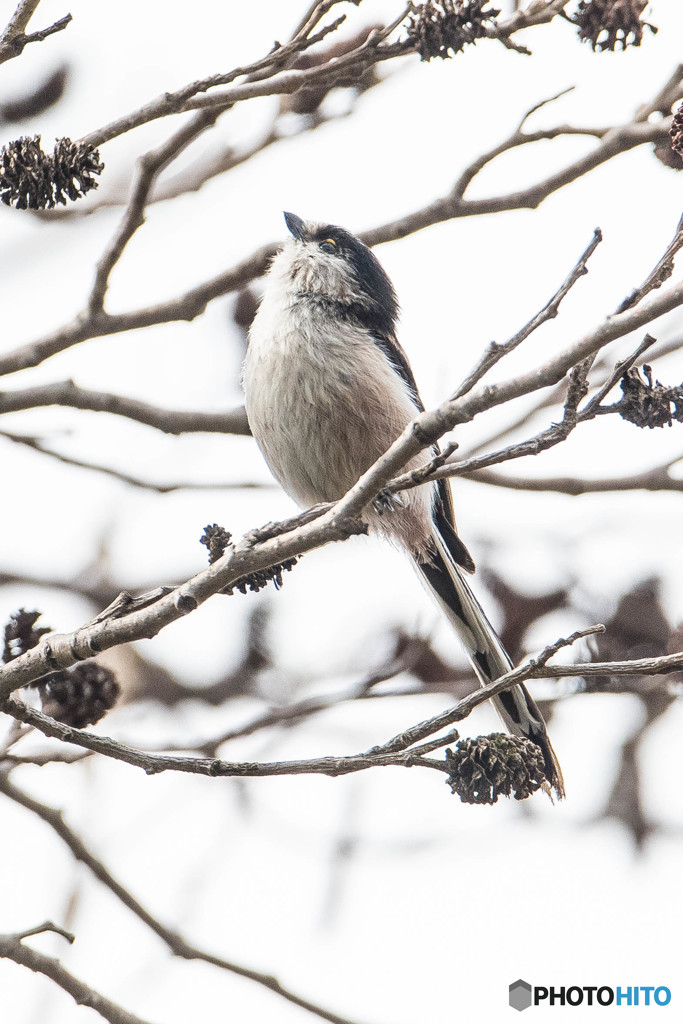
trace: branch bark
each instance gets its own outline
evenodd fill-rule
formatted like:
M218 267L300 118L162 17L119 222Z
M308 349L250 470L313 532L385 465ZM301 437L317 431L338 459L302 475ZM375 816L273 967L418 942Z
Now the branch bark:
M106 314L96 301L68 324L44 338L20 347L0 357L0 376L38 365L51 356L86 340L158 324L184 320L191 321L204 312L209 302L226 293L241 288L264 273L268 263L277 250L276 243L262 247L232 268L175 298L149 307L114 315ZM637 121L605 130L596 148L584 157L568 165L561 171L529 187L510 194L483 199L467 200L457 193L458 186L448 195L400 219L362 233L360 237L371 246L399 239L431 225L458 218L525 208L534 209L556 191L616 156L638 146L667 139L671 118L665 118L655 123ZM578 130L562 128L539 134L542 138L571 133L596 134L595 129ZM511 148L517 132L497 152ZM109 273L112 266L111 255L107 262ZM133 216L125 231L133 226Z
M517 683L535 678L560 678L573 676L644 675L667 674L683 670L683 652L657 657L621 662L596 662L551 666L546 663L560 649L571 645L581 638L604 630L603 626L597 625L579 631L550 645L536 658L531 659L487 685L477 689L446 711L406 730L387 742L355 755L274 762L230 762L215 758L148 752L113 739L63 725L14 698L5 699L2 709L19 721L33 726L47 736L74 744L142 769L149 775L170 771L213 777L234 777L239 778L318 774L335 777L378 767L426 767L448 772L446 761L424 760L415 744L468 717L475 708ZM430 750L452 741L450 734L448 738L430 743Z
M99 993L67 971L59 961L24 945L20 936L8 935L0 935L0 957L9 959L49 978L72 997L77 1005L90 1007L111 1024L149 1024L141 1018L129 1012ZM33 928L23 938L37 931ZM45 930L44 926L39 930ZM53 927L49 930L57 930Z
M98 881L159 938L174 955L182 959L202 961L251 981L271 991L285 1000L306 1010L331 1024L356 1024L351 1021L299 996L282 985L274 976L255 971L201 950L189 943L179 934L161 923L116 879L102 862L94 856L80 837L65 822L59 811L35 799L16 786L5 776L0 775L0 791L7 797L35 814L49 826L69 849L76 860L85 865ZM119 1021L112 1020L112 1024L135 1024L136 1018L131 1018L130 1022L123 1018Z
M208 412L185 410L169 410L124 396L81 388L72 379L21 389L0 391L0 414L55 405L97 412L104 412L127 418L152 427L168 434L179 435L184 433L203 432L249 435L250 431L244 408L240 407L224 412Z
M72 19L69 13L47 28L30 33L25 32L29 22L38 7L40 0L21 0L8 24L0 37L0 64L20 55L28 44L46 39L49 36L65 29Z

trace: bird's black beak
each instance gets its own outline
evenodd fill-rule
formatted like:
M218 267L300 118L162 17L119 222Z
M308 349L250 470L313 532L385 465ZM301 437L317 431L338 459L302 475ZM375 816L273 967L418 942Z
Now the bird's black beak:
M301 218L294 214L289 212L284 212L284 216L287 227L291 234L298 240L302 242L306 241L307 237L306 227L305 223Z

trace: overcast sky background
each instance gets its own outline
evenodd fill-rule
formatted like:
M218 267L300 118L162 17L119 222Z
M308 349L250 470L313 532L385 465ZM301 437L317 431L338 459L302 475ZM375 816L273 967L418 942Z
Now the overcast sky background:
M520 976L535 984L669 985L675 997L657 1016L678 1019L681 911L681 707L673 707L651 732L644 755L644 801L662 828L638 858L620 826L595 821L611 785L619 745L638 724L639 704L627 696L585 696L565 701L554 716L551 736L564 768L569 799L556 808L539 796L523 806L465 807L429 772L378 770L354 777L224 781L169 775L154 777L110 762L16 772L17 782L64 813L113 872L160 918L206 949L277 976L297 992L365 1024L505 1018L508 984ZM282 209L362 231L417 208L448 191L466 163L507 136L529 106L572 85L575 90L535 115L530 125L618 123L656 93L680 59L683 11L677 0L661 0L650 7L659 32L623 54L593 54L564 22L526 33L531 60L486 40L450 61L421 64L415 57L381 69L388 81L360 99L353 116L276 146L192 195L153 206L112 276L107 308L113 313L173 297L284 234ZM600 225L605 240L560 313L491 375L501 380L535 364L595 325L644 279L675 233L683 176L664 167L644 147L616 159L548 199L538 210L453 221L377 249L402 301L401 339L428 407L449 395L489 341L507 339L548 300ZM239 661L248 611L260 600L273 610L272 639L279 671L262 681L267 700L341 689L382 663L391 627L431 633L444 657L462 661L458 646L401 557L378 542L361 538L307 556L280 592L214 600L143 648L188 681L210 683ZM2 142L19 134L77 138L165 91L259 57L292 29L305 5L294 0L181 4L42 0L33 29L72 12L70 27L0 68L0 97L19 95L64 59L73 69L63 102L19 128L2 126ZM111 574L130 590L185 578L206 563L198 538L206 522L224 523L234 534L293 513L292 502L276 488L179 491L162 497L65 466L1 440L0 569L60 578L82 572L105 551ZM613 612L615 598L639 578L662 577L662 601L673 623L682 620L680 494L530 495L459 481L453 484L459 529L476 559L530 594L570 585L576 611L549 616L528 644L538 647ZM64 919L69 898L78 892L73 949L52 936L34 940L76 974L131 1011L161 1024L192 1021L297 1022L314 1018L249 983L203 965L174 962L156 939L95 885L43 825L15 805L1 806L0 932ZM126 394L169 408L222 409L239 403L240 340L230 321L234 297L226 297L195 321L90 341L8 380L13 388L72 377L82 386ZM49 223L3 207L0 223L0 284L3 350L40 337L78 313L91 288L93 267L121 217L120 209ZM210 434L171 438L121 419L56 408L16 414L6 428L45 436L61 451L159 482L272 482L252 440ZM283 733L260 733L221 750L226 759L279 759L361 751L445 706L437 696L349 704ZM681 451L681 428L644 432L611 416L588 425L554 451L515 468L527 475L635 473ZM262 704L246 697L221 709L119 709L97 728L139 744L193 739L250 718ZM90 1024L100 1018L24 968L0 962L0 1016L13 1024ZM527 147L496 162L476 180L472 197L506 192L546 175L592 147L592 141L573 138ZM171 171L228 142L245 146L267 131L278 100L239 105L193 146ZM42 608L51 627L72 630L92 615L90 605L52 589L16 585L0 589L1 621L19 606ZM106 167L96 198L125 189L134 157L169 135L178 121L166 118L101 147ZM463 452L508 420L502 409L458 432ZM399 3L367 0L358 11L348 7L351 27L399 11ZM669 385L681 381L680 357L656 364L654 374ZM683 329L680 311L650 328L662 340ZM473 734L497 728L493 713L483 708L466 725ZM334 848L350 836L354 856L339 863ZM612 350L615 361L640 339L630 338ZM531 426L539 430L558 414L548 409ZM6 24L15 4L2 0L0 22ZM328 101L342 111L349 97L335 92Z

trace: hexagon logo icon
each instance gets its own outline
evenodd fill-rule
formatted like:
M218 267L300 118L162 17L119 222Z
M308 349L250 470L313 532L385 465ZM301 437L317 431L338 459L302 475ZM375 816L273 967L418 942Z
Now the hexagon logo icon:
M509 1005L516 1010L521 1011L531 1006L532 1002L532 986L521 979L509 985Z

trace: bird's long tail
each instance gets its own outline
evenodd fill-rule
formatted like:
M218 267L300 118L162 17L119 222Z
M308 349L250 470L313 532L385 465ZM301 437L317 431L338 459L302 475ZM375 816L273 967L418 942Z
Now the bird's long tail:
M437 549L430 559L415 558L418 570L459 636L481 685L486 685L509 671L513 665L504 647L471 589L461 565L457 564L454 555L460 560L459 551L451 552L450 533L445 537L443 532L435 527L434 540ZM540 747L544 759L547 777L558 798L565 796L563 777L559 763L551 744L542 714L525 686L519 683L491 699L510 733L530 739Z

